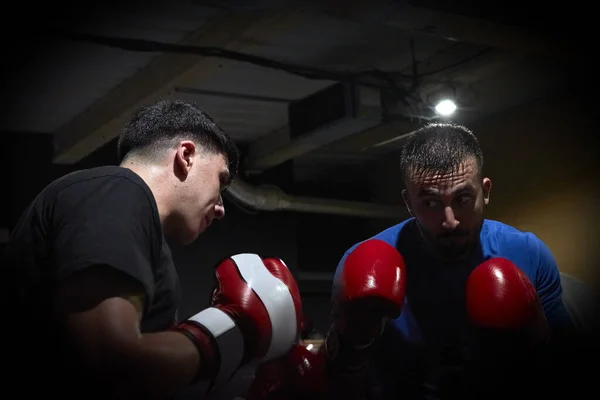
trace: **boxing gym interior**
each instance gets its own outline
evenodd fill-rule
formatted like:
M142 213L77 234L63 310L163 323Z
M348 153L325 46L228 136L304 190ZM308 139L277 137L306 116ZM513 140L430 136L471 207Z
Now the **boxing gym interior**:
M239 173L224 195L226 218L215 223L190 246L171 248L183 290L182 318L208 303L214 265L231 254L249 252L284 259L297 281L307 322L306 338L319 346L330 324L330 304L333 273L346 249L409 216L402 200L398 152L404 138L427 122L450 120L470 127L480 140L485 157L485 174L493 179L491 201L485 216L536 234L549 246L560 268L564 302L579 326L591 328L597 308L598 272L599 187L596 180L597 80L592 64L593 25L586 25L587 11L575 2L561 3L560 9L509 5L505 2L482 2L423 0L320 1L258 0L157 0L149 2L88 2L69 4L16 5L15 27L3 26L5 77L1 123L5 205L0 214L0 241L7 243L17 218L45 185L68 172L117 162L116 139L133 110L160 98L176 98L197 103L236 141L242 155ZM227 400L242 396L254 373L251 366L237 373L233 382L207 398ZM186 398L197 399L203 388L194 386Z

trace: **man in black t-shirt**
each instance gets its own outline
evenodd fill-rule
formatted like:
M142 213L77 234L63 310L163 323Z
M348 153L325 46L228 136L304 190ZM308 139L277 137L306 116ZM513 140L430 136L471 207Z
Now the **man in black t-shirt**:
M177 320L177 309L180 298L179 282L165 237L183 245L191 243L216 220L225 216L221 193L228 185L237 169L238 155L235 144L206 113L191 104L176 100L157 102L138 111L123 131L118 142L120 165L100 167L71 173L49 184L28 207L13 230L2 261L4 319L10 324L4 331L9 386L21 396L38 393L63 399L168 398L198 379L213 379L227 368L238 368L241 362L234 353L231 363L224 361L228 349L240 350L245 362L255 354L253 346L265 341L254 314L263 312L261 294L237 277L227 278L238 293L249 293L259 299L252 304L214 295L211 309L183 322ZM268 272L287 278L291 302L279 302L273 308L300 304L294 295L293 280L282 263L268 266ZM246 259L237 259L237 268L266 274L262 264L242 265Z

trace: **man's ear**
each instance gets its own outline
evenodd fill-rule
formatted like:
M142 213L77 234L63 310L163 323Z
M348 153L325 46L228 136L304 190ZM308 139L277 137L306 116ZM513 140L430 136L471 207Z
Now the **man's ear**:
M407 189L403 189L402 192L402 197L408 212L411 215L413 215L412 207L411 204Z
M489 204L492 185L492 181L488 178L484 178L482 184L484 205L486 206Z
M180 179L184 180L189 173L194 163L196 153L195 144L191 141L182 141L178 143L177 150L175 157L175 164L176 172L180 178Z

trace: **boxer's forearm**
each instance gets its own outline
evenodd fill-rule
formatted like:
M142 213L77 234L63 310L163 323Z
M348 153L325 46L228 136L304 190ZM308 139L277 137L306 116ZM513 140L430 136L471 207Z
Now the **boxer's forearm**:
M63 315L65 339L69 341L88 370L104 388L112 392L111 398L133 398L164 399L169 398L190 384L198 374L201 362L198 349L194 342L180 332L174 331L165 331L157 333L141 333L139 323L142 312L138 302L131 295L106 299L94 307L89 309L73 311Z
M369 357L371 350L369 346L360 348L349 345L332 327L328 333L327 337L319 350L319 352L325 356L326 362L327 378L329 382L329 390L332 397L339 398L343 398L349 400L356 400L365 399L367 390L369 377Z
M168 399L189 385L196 378L201 367L201 361L197 348L189 338L178 332L169 332L171 331L141 335L139 339L119 351L113 351L104 358L95 362L95 366L101 378L106 384L110 385L115 396L125 398Z

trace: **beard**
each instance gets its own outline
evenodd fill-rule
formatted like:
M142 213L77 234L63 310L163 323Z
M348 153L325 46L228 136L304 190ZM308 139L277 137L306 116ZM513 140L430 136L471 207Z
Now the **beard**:
M471 254L477 247L479 242L479 234L483 223L483 219L476 230L465 230L459 229L452 231L448 231L438 234L434 234L423 227L417 222L421 235L439 257L443 259L447 259L451 260L464 258Z

